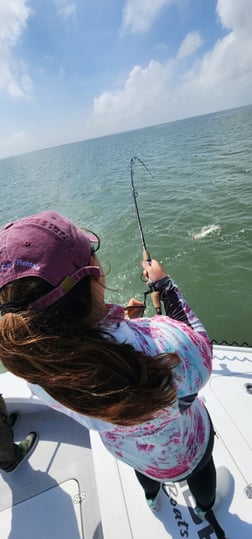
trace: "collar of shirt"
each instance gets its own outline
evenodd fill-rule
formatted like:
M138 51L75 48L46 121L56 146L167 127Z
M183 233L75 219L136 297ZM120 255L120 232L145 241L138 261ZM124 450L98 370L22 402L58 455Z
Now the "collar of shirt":
M100 321L97 324L98 328L100 326L110 327L113 326L118 327L123 320L124 322L125 313L124 308L121 306L117 304L107 304L108 310L108 312L106 316Z

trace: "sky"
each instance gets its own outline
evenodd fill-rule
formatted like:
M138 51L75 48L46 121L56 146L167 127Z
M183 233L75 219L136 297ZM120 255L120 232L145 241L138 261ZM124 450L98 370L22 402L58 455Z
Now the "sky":
M135 129L240 106L252 104L252 0L0 0L0 158L43 148Z

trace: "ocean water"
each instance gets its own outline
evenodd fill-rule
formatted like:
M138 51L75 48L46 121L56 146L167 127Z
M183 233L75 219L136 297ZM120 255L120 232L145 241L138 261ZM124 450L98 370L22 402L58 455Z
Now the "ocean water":
M0 160L1 215L0 225L20 217L45 209L54 209L71 218L78 224L86 226L99 234L101 238L100 258L107 273L107 300L125 304L132 295L142 300L145 284L140 280L142 251L130 181L130 159L137 155L151 171L152 177L138 162L134 166L134 178L141 219L146 243L152 257L160 260L179 286L187 299L207 328L212 340L252 344L251 327L252 201L252 106L240 108L86 141L75 143ZM193 240L192 235L211 225L217 225L220 229L199 240ZM147 315L153 315L152 303L148 301Z

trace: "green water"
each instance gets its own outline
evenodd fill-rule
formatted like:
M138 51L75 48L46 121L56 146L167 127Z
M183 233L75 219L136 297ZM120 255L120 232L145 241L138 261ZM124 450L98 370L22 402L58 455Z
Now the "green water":
M1 212L0 224L43 209L55 209L98 233L102 240L100 258L106 270L111 269L107 277L107 285L117 290L107 292L107 300L126 304L131 295L141 299L145 286L140 279L142 250L137 225L130 181L130 158L136 155L142 159L152 172L154 179L140 166L135 166L134 174L139 206L146 242L152 257L162 261L206 326L212 339L252 343L250 298L251 294L252 238L252 106L250 106L88 141L76 143L6 159L0 161ZM221 231L193 242L192 234L211 224L220 225ZM153 313L149 304L148 315Z

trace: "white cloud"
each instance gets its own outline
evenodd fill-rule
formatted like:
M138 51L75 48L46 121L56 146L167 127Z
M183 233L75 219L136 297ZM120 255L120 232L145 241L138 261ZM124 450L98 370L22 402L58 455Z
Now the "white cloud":
M127 0L123 10L123 16L121 28L121 32L124 33L128 32L135 33L143 33L147 31L152 25L160 13L160 11L166 6L168 6L178 0Z
M30 93L32 86L31 80L24 63L14 57L13 50L26 27L31 11L29 5L29 0L1 0L0 5L0 90L4 91L10 96L15 99L26 98Z
M30 14L30 9L27 0L1 0L0 5L0 42L6 41L10 44L14 44L15 45L26 24L28 18Z
M182 59L191 56L199 49L202 44L202 39L199 33L194 31L187 34L180 46L177 56L178 59Z
M152 60L146 68L142 68L137 65L131 70L123 88L113 92L104 92L99 97L95 98L94 103L93 117L90 123L90 129L92 125L92 131L99 130L105 127L108 132L138 128L140 121L142 125L149 125L156 122L157 114L157 107L159 108L164 95L166 95L166 88L172 73L172 63L168 63L163 65L159 62Z
M252 5L251 0L241 0L239 3L234 0L219 0L217 3L217 11L224 27L230 27L231 31L222 39L217 41L214 48L204 55L201 61L193 67L187 78L189 89L194 92L203 92L203 96L208 97L210 100L218 98L221 106L230 104L233 98L239 105L239 98L246 97L251 100L252 76L252 35L251 30L252 22ZM250 33L248 30L250 26Z
M76 4L72 3L62 8L62 14L65 19L69 19L68 18L75 15L76 13L77 8Z
M75 15L77 11L77 7L76 3L72 2L68 0L54 0L54 2L58 8L58 13L62 18L66 20Z
M133 67L123 87L112 92L106 91L94 99L93 113L89 128L96 135L131 129L146 125L156 124L176 119L251 103L252 73L252 32L247 30L251 28L252 14L252 0L219 0L215 6L223 26L227 31L226 35L217 41L213 48L193 61L189 70L181 73L181 58L191 55L201 46L201 36L196 32L191 33L185 37L175 58L166 63L162 63L151 60L146 67L138 66ZM138 8L141 4L137 2ZM133 4L128 2L128 6Z
M251 0L218 0L216 9L219 16L221 20L223 27L228 29L232 29L239 33L251 35L252 29L252 4Z

